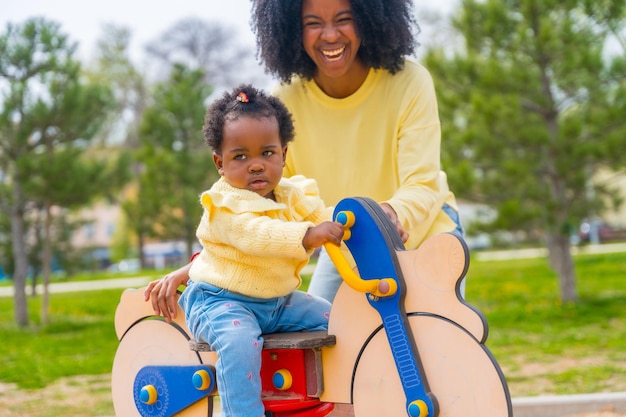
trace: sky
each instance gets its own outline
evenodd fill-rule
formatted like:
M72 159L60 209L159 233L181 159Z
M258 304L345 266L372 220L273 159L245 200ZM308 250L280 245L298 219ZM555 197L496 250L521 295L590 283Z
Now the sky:
M7 22L20 23L33 16L42 16L60 23L62 31L68 34L71 39L79 43L79 57L88 59L102 31L103 24L111 23L128 27L132 30L131 47L131 56L136 56L140 59L144 45L153 40L180 20L185 18L194 17L209 21L217 21L233 27L233 34L240 43L254 45L254 37L249 26L249 21L251 4L251 0L228 0L224 1L210 0L109 0L105 1L65 0L0 0L0 31L4 32ZM418 9L444 13L448 12L458 0L437 0L428 2L416 1L421 4ZM424 36L421 41L428 36L427 30L422 23Z
M207 1L193 0L151 0L118 0L96 1L70 0L0 0L0 27L4 30L7 22L20 23L31 17L40 16L53 20L61 24L61 29L74 40L79 42L79 51L82 57L87 59L101 33L103 25L109 23L130 28L132 32L131 48L134 54L140 52L146 43L156 38L180 20L185 18L194 17L209 21L218 21L233 26L235 36L245 42L255 42L248 24L250 13L250 0Z

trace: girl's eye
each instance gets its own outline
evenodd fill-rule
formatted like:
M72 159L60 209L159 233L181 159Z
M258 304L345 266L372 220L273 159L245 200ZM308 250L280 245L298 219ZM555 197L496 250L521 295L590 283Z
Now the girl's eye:
M266 151L264 151L263 154L265 156L270 156L274 154L274 151L268 150Z
M239 154L234 157L235 160L242 160L246 159L246 155L240 154Z

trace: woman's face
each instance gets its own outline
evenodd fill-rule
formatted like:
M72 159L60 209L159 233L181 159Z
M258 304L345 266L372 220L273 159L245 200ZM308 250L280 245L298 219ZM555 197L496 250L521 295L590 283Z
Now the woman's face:
M356 23L353 16L350 0L302 0L303 48L317 66L317 77L330 78L336 78L350 76L352 71L356 71L362 67L357 55L361 42L360 38L357 33Z
M213 153L214 162L219 172L230 185L237 188L246 189L267 198L274 199L273 190L281 179L287 148L281 145L278 122L274 117L255 118L242 116L234 120L226 120L223 129L223 140L221 148L221 154Z

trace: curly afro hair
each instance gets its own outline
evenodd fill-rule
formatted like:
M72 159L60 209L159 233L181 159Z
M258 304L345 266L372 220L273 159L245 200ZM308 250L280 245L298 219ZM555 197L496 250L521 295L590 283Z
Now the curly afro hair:
M207 110L203 130L205 142L215 153L220 154L223 140L223 133L225 122L235 120L241 117L262 118L275 118L278 123L280 140L283 147L293 140L295 134L292 116L284 104L277 97L271 96L262 91L248 84L241 84L229 92L225 92L222 97L214 101Z
M413 2L409 0L350 0L352 10L361 44L358 55L365 65L378 69L382 68L394 73L402 69L406 56L413 55L418 46L417 37L420 31L419 26L413 14ZM251 26L257 37L257 56L266 67L266 72L276 77L289 84L294 74L309 80L315 75L316 67L303 48L302 35L301 1L293 0L252 0Z

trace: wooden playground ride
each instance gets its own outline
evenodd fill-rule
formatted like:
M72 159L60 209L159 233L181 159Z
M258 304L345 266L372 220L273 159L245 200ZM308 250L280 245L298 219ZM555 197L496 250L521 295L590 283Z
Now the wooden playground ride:
M335 209L335 218L346 226L345 242L359 270L352 269L337 247L326 246L344 279L331 308L328 332L293 333L266 335L262 360L263 399L266 409L275 417L320 417L328 415L366 417L512 417L512 407L505 379L496 361L484 344L487 337L487 322L480 313L462 299L458 290L469 265L468 250L463 240L449 233L432 237L415 250L406 251L393 226L376 203L366 198L349 198L341 201ZM150 303L143 302L143 290L125 290L116 312L115 327L120 343L113 363L112 392L116 416L123 417L213 416L213 398L220 393L215 384L214 368L217 358L207 345L192 340L181 310L171 323L153 315Z

